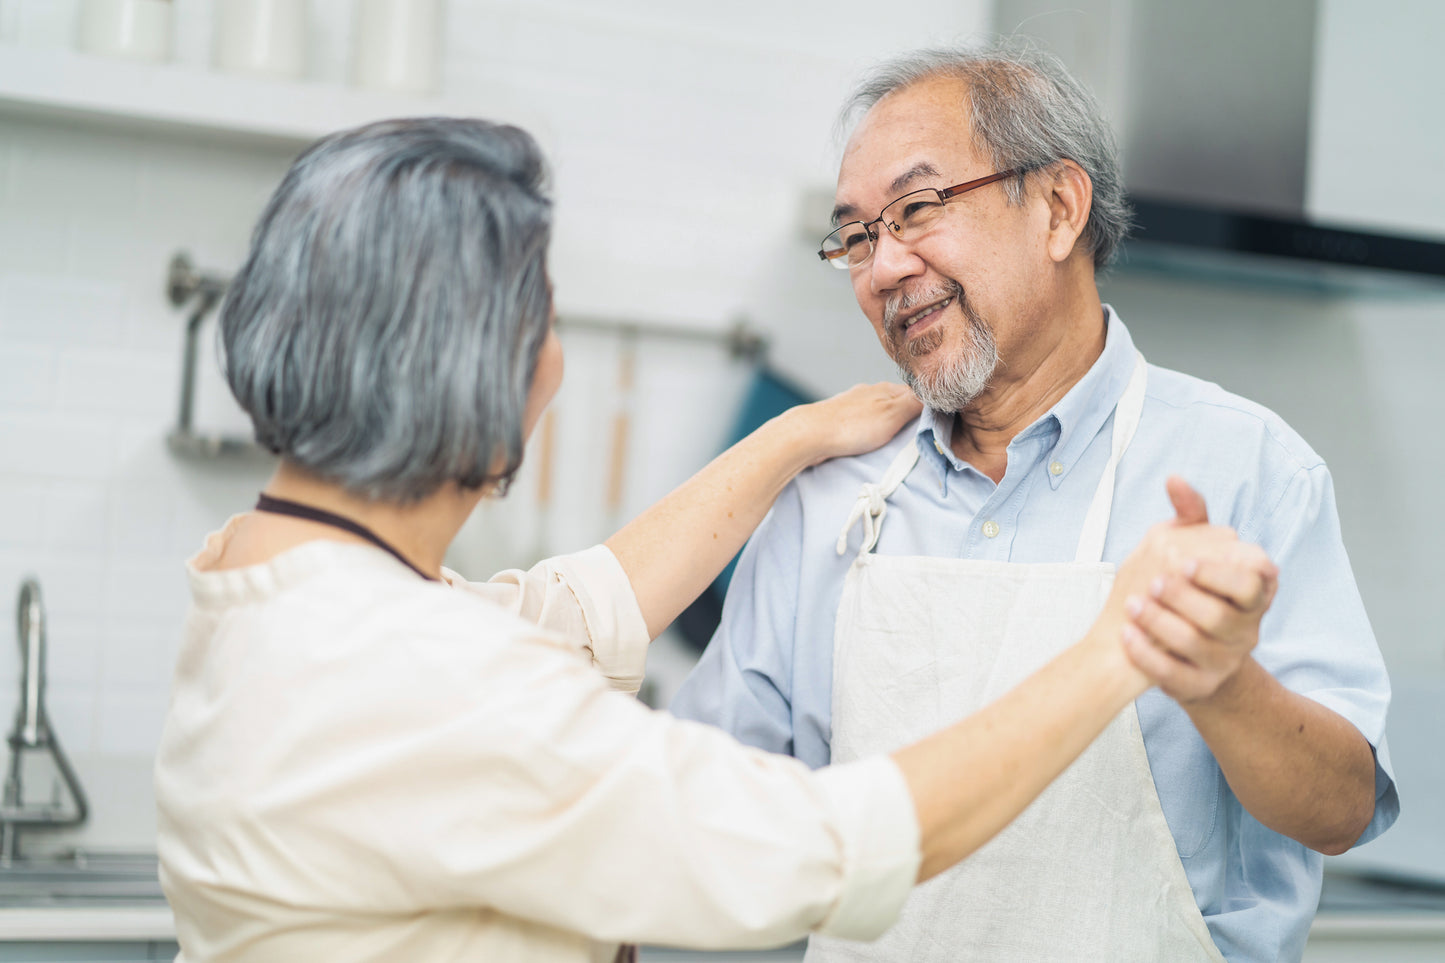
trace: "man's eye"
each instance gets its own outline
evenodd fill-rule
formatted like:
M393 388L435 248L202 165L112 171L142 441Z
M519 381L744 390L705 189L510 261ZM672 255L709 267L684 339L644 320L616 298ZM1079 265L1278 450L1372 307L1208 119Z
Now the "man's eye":
M914 220L922 216L927 216L930 211L939 206L936 201L922 200L908 202L903 206L902 217L905 222Z

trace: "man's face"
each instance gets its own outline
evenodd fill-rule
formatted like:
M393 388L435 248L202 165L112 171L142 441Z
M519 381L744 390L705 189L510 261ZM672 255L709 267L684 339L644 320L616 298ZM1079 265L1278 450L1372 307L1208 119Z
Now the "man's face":
M930 407L960 411L987 386L1000 358L1009 359L1030 328L1030 290L1039 291L1036 274L1047 260L1039 219L1042 206L1027 199L1023 206L1008 204L1004 183L988 185L948 201L942 219L919 237L902 243L880 226L872 257L850 271L856 299L904 377ZM868 113L848 143L840 170L836 198L840 221L872 221L882 208L903 194L922 188L944 188L993 173L989 159L974 149L967 124L962 83L942 78L922 82L883 99Z

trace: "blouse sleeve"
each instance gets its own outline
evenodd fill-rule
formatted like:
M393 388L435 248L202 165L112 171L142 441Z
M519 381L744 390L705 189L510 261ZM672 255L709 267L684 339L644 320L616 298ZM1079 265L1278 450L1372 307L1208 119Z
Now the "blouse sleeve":
M606 545L598 545L578 553L543 560L528 570L504 570L485 582L472 582L449 570L443 570L444 577L452 585L499 605L517 616L584 649L614 689L634 695L641 687L650 635L626 572Z

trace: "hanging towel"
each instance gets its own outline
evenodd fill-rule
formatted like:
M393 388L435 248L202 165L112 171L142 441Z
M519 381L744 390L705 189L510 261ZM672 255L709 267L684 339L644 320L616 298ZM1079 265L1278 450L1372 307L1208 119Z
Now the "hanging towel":
M787 378L765 364L758 364L727 442L727 447L747 436L767 421L790 408L817 400ZM718 576L689 607L680 614L674 624L682 636L699 651L706 647L720 621L723 601L737 561L736 555Z

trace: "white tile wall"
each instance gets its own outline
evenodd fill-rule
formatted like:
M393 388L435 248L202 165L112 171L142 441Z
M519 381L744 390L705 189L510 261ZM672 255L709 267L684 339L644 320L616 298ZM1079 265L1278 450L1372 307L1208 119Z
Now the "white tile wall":
M25 572L40 575L49 612L51 714L62 741L87 775L98 815L85 843L144 845L153 831L143 770L158 738L186 594L181 562L231 513L246 507L269 472L265 465L180 463L167 454L162 439L175 414L183 318L164 301L161 278L171 253L184 247L202 267L231 271L242 258L253 219L289 161L284 152L0 116L0 726L10 719L17 673L9 599ZM810 253L822 226L796 224L804 190L830 187L832 116L858 67L892 50L968 34L986 26L986 0L916 0L905 16L879 17L874 4L857 0L680 4L654 0L450 0L444 77L447 95L543 118L559 206L552 262L562 312L721 326L742 315L773 336L775 362L821 392L890 373L840 278L820 269ZM615 337L568 334L568 375L557 405L559 449L553 506L540 522L532 513L538 479L524 473L509 501L480 510L455 550L453 562L477 575L536 552L581 548L669 489L714 453L728 432L749 372L712 345L639 344L624 504L611 516L602 501L619 355ZM77 0L0 0L0 43L67 48L74 34ZM351 0L312 0L312 79L340 83L346 75ZM176 59L200 68L210 61L210 4L204 0L176 0ZM243 429L207 345L198 388L196 422L204 428Z

